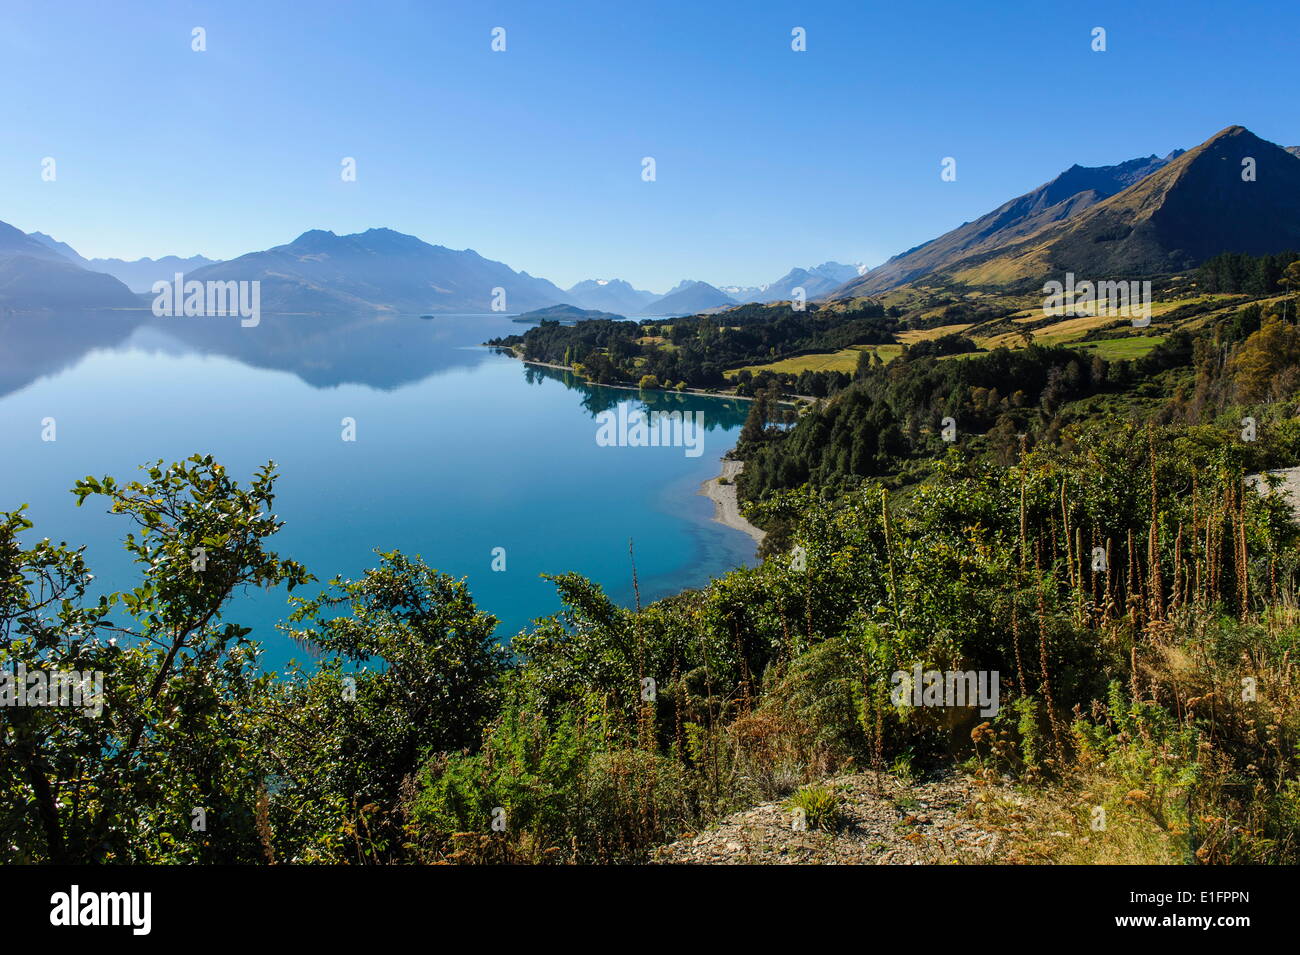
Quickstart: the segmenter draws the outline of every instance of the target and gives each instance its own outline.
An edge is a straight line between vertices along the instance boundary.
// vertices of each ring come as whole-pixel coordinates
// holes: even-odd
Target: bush
[[[683,827],[688,814],[684,770],[676,760],[631,748],[609,749],[571,718],[550,722],[531,707],[512,707],[494,728],[481,751],[474,754],[445,754],[430,760],[420,775],[420,790],[413,807],[409,831],[426,861],[449,858],[464,849],[458,834],[469,833],[511,844],[510,858],[543,861],[558,857],[571,862],[622,862],[643,860],[651,847],[673,838]],[[484,844],[476,843],[475,862]]]
[[[801,811],[808,828],[824,831],[833,831],[843,827],[848,822],[843,810],[843,795],[839,790],[825,785],[811,785],[801,788],[787,803],[787,808],[793,812]]]

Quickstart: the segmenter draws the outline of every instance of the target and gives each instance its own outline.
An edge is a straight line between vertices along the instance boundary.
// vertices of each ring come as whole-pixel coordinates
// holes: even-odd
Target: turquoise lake
[[[69,488],[85,474],[133,479],[140,464],[210,452],[243,484],[269,459],[278,466],[276,513],[286,525],[268,546],[305,564],[322,582],[337,574],[354,577],[377,562],[373,550],[399,549],[467,581],[480,608],[497,616],[503,643],[535,618],[560,609],[554,587],[539,574],[575,571],[595,579],[620,604],[634,601],[628,540],[633,541],[643,603],[702,583],[726,570],[755,563],[755,545],[747,535],[712,522],[713,504],[697,492],[733,445],[747,410],[745,402],[585,386],[556,371],[530,367],[478,344],[528,327],[502,316],[376,317],[264,316],[256,328],[219,318],[155,318],[146,311],[95,315],[4,315],[0,323],[0,511],[28,504],[35,536],[87,545],[88,566],[105,589],[125,589],[137,578],[120,540],[130,528],[125,518],[108,515],[102,497],[77,508]],[[598,414],[624,401],[634,409],[703,412],[703,453],[692,458],[683,447],[613,447],[597,444]],[[308,656],[274,628],[288,611],[283,591],[239,596],[227,618],[253,627],[270,669]],[[55,419],[56,441],[42,441],[42,420]],[[343,441],[343,418],[355,419],[356,441]],[[506,571],[492,571],[492,551],[506,551]]]

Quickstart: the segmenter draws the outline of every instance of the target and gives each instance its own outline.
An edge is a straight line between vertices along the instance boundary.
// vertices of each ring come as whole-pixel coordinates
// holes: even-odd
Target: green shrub
[[[843,794],[838,790],[828,785],[811,785],[801,788],[787,803],[787,808],[793,811],[802,810],[808,828],[824,831],[833,831],[843,827],[847,821],[843,807]]]

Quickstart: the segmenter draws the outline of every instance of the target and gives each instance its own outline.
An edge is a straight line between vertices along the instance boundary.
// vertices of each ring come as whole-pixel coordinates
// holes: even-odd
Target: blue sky
[[[1292,79],[1300,5],[1251,2],[1027,3],[521,2],[92,2],[6,0],[0,14],[0,220],[66,240],[85,256],[235,255],[289,241],[311,227],[345,233],[383,225],[450,247],[471,249],[566,286],[586,277],[619,277],[658,292],[687,277],[723,284],[759,284],[824,260],[878,263],[1042,183],[1072,164],[1099,165],[1196,144],[1234,122],[1284,146],[1300,143],[1300,103]],[[357,182],[341,182],[340,161],[357,158]],[[1094,26],[1107,28],[1107,52],[1089,49]],[[492,53],[490,31],[505,26],[507,51]],[[207,30],[207,52],[191,51],[191,29]],[[791,51],[791,29],[807,30],[807,52]],[[940,162],[957,159],[957,181],[940,181]],[[657,181],[640,178],[644,155],[657,160]],[[41,160],[57,161],[57,181],[41,181]]]

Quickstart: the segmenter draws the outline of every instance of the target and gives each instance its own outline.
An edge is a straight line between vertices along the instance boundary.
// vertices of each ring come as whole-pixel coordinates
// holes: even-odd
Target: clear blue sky
[[[1074,163],[1098,165],[1194,145],[1235,122],[1281,145],[1300,144],[1300,104],[1294,77],[1300,3],[1180,2],[664,2],[211,2],[5,0],[0,15],[0,220],[66,240],[85,256],[236,255],[289,241],[311,227],[347,232],[383,225],[455,248],[468,248],[567,286],[588,277],[619,277],[658,292],[688,276],[720,284],[757,284],[826,259],[876,264],[1043,182]],[[1090,51],[1092,27],[1108,29],[1108,52]],[[340,181],[340,160],[357,158],[358,182]],[[806,28],[808,52],[790,51],[791,28]],[[656,157],[658,181],[641,181],[641,157]],[[490,51],[490,30],[507,28],[507,52]],[[939,180],[944,156],[957,158],[957,182]],[[207,53],[190,50],[194,26],[207,28]],[[57,159],[57,182],[41,182],[40,162]]]

